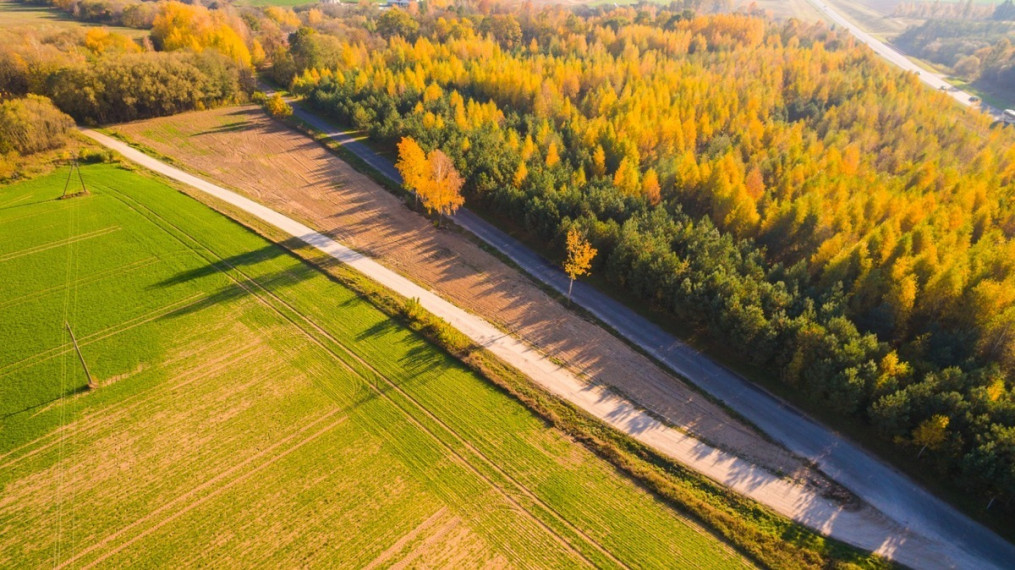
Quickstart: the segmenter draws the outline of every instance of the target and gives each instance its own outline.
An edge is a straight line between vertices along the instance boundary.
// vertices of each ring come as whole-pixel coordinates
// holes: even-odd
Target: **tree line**
[[[31,94],[48,97],[63,111],[79,121],[91,124],[127,121],[176,113],[244,99],[254,86],[253,63],[261,55],[257,41],[249,36],[241,19],[227,12],[173,2],[152,4],[152,19],[138,23],[150,26],[150,33],[135,39],[120,32],[101,28],[62,29],[46,28],[11,28],[4,31],[0,40],[0,98],[22,97]]]
[[[950,68],[955,75],[969,81],[982,81],[999,90],[1015,90],[1015,22],[987,20],[979,21],[930,20],[923,24],[909,28],[894,41],[902,48],[916,56]]]
[[[1015,364],[1015,215],[1010,198],[1015,190],[1015,142],[1011,133],[991,126],[989,118],[957,108],[946,96],[923,89],[916,78],[891,69],[847,35],[818,24],[770,23],[740,14],[696,15],[678,6],[605,9],[524,8],[516,15],[488,8],[401,12],[394,8],[377,17],[350,10],[350,19],[367,18],[366,32],[348,33],[340,11],[294,31],[282,74],[318,108],[390,145],[409,136],[427,153],[439,151],[454,161],[471,203],[516,221],[535,236],[561,246],[570,229],[579,228],[596,251],[594,271],[674,317],[702,324],[716,337],[823,406],[873,425],[887,438],[973,491],[1010,502],[1015,494],[1015,412],[1011,379]]]

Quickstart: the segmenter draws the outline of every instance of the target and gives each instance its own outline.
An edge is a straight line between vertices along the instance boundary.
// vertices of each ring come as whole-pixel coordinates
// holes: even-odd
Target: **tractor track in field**
[[[120,400],[115,407],[111,405],[96,412],[87,415],[74,424],[74,436],[91,429],[119,419],[140,408],[153,400],[187,387],[196,382],[207,378],[217,370],[208,366],[217,366],[223,363],[231,363],[239,360],[249,352],[249,346],[225,353],[214,359],[206,361],[206,365],[181,381],[168,382],[156,385]],[[0,470],[7,469],[61,443],[71,435],[68,427],[61,427],[0,455],[1,460],[33,446],[38,446],[0,465]],[[46,441],[55,438],[53,441]]]
[[[345,421],[345,416],[340,417],[319,430],[297,441],[281,453],[269,457],[267,461],[229,480],[224,484],[216,487],[215,484],[227,479],[255,461],[268,455],[341,411],[335,408],[299,428],[289,435],[186,492],[152,510],[143,517],[97,541],[56,566],[57,569],[66,567],[165,512],[182,503],[181,508],[113,549],[104,552],[97,558],[86,564],[83,568],[91,568],[128,547],[132,544],[211,499],[230,489],[234,485],[247,479]],[[205,489],[213,489],[209,493],[192,502],[186,502]]]
[[[753,499],[794,520],[827,535],[915,567],[946,568],[968,566],[989,567],[992,555],[968,550],[968,543],[952,541],[925,525],[924,511],[937,509],[940,503],[931,498],[917,506],[907,502],[878,502],[883,513],[872,507],[848,508],[839,499],[826,497],[817,489],[791,481],[756,464],[715,448],[666,425],[623,398],[587,385],[567,370],[487,321],[369,257],[272,208],[153,158],[121,142],[91,130],[81,132],[134,162],[170,178],[226,204],[236,220],[235,208],[261,221],[343,263],[405,298],[417,297],[422,307],[442,318],[479,345],[483,346],[556,396],[573,403],[599,419],[711,479]],[[730,379],[733,375],[695,352],[693,363],[711,367],[705,376],[694,376],[697,382],[714,383]],[[727,390],[744,388],[737,397],[764,401],[764,393],[736,376],[732,385],[720,384]],[[805,416],[791,413],[791,418],[823,436],[822,428],[809,423]],[[689,348],[670,338],[663,348],[678,351],[681,358]],[[835,453],[845,446],[847,456],[857,450],[840,439],[836,439]],[[877,485],[880,493],[900,491],[898,485]],[[653,325],[641,325],[639,332],[659,332]],[[510,239],[502,236],[493,241],[499,244]],[[897,481],[897,473],[888,478]]]
[[[0,263],[26,256],[73,244],[90,239],[103,236],[120,230],[120,226],[111,226],[109,227],[78,235],[68,238],[13,252],[0,256]]]
[[[210,263],[250,295],[300,330],[306,338],[330,354],[341,366],[364,382],[371,390],[395,406],[407,420],[438,443],[464,467],[480,478],[566,548],[593,567],[598,566],[564,537],[479,469],[446,441],[434,432],[372,381],[360,370],[351,365],[317,335],[322,337],[339,348],[342,352],[408,401],[430,420],[438,425],[489,468],[515,486],[517,490],[619,567],[630,568],[595,540],[567,520],[520,482],[507,473],[416,399],[406,393],[392,380],[361,358],[345,344],[283,299],[266,288],[260,283],[207,248],[185,231],[148,208],[135,202],[136,206],[144,209],[191,241],[191,245],[124,200],[125,196],[119,195],[115,197],[133,210],[148,219]],[[314,381],[330,398],[336,399],[335,394],[328,388]],[[261,293],[287,309],[282,309],[263,298]],[[229,272],[234,271],[244,279],[238,279]],[[215,258],[209,260],[201,251]],[[317,332],[313,334],[308,327]]]
[[[153,256],[101,272],[30,293],[19,297],[12,298],[0,304],[0,310],[4,309],[40,298],[53,293],[65,290],[69,288],[89,285],[113,276],[117,276],[122,272],[143,268],[157,263],[162,260],[158,256]]]

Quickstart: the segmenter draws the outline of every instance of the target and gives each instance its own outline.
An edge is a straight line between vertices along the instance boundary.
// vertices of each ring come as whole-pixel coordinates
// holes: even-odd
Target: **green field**
[[[109,164],[83,168],[91,195],[59,201],[67,170],[0,189],[0,494],[0,567],[74,566],[318,566],[363,567],[368,565],[569,567],[573,566],[740,567],[748,564],[724,543],[653,498],[596,456],[533,416],[529,411],[330,278],[271,243],[164,184]],[[70,323],[97,388],[91,391],[63,323]]]
[[[12,0],[0,0],[0,31],[7,29],[24,29],[30,27],[36,30],[57,30],[81,28],[100,27],[135,38],[148,35],[147,31],[115,26],[107,26],[74,20],[69,16],[49,7],[19,3]]]

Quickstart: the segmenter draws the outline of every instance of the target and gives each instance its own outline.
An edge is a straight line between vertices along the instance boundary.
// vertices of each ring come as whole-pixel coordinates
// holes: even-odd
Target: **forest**
[[[907,53],[946,67],[955,75],[967,81],[977,82],[990,92],[1005,93],[1015,88],[1015,26],[1015,2],[1007,0],[997,6],[981,5],[975,11],[959,10],[960,4],[943,4],[939,6],[952,6],[954,13],[930,14],[922,25],[910,27],[893,41]],[[969,4],[963,8],[974,8]]]
[[[367,132],[378,144],[393,147],[406,136],[418,141],[421,153],[449,158],[463,178],[466,204],[502,220],[511,220],[535,239],[555,245],[544,253],[559,257],[569,231],[579,230],[597,251],[592,272],[647,303],[669,320],[693,324],[822,408],[873,427],[885,440],[999,510],[1015,506],[1015,135],[878,60],[866,47],[822,24],[774,23],[745,14],[697,14],[694,2],[612,8],[503,7],[487,2],[380,10],[368,5],[321,5],[298,9],[223,6],[213,9],[171,2],[53,0],[56,6],[82,19],[147,31],[135,39],[110,30],[50,33],[31,42],[1,42],[0,97],[45,96],[80,122],[121,121],[244,100],[257,70],[300,95],[322,112]]]
[[[358,13],[299,27],[291,36],[290,60],[276,62],[275,76],[322,111],[368,132],[378,143],[391,145],[407,136],[452,158],[463,177],[469,205],[517,222],[533,236],[560,245],[571,228],[580,228],[599,252],[594,272],[678,320],[695,322],[820,405],[874,426],[884,437],[965,487],[1009,505],[1015,494],[1015,404],[1011,382],[1015,365],[1015,137],[980,114],[960,110],[944,95],[927,91],[913,76],[894,71],[849,37],[819,24],[773,23],[738,14],[697,16],[691,11],[645,7],[604,10],[527,9],[516,15],[486,9],[410,12],[393,9],[367,21],[368,36],[357,29]]]
[[[994,21],[990,20],[974,21],[930,20],[919,26],[911,28],[896,38],[895,43],[907,52],[921,58],[950,68],[954,74],[969,81],[982,80],[995,86],[999,89],[1009,90],[1015,87],[1015,48],[1011,45],[1015,36],[1015,23],[1006,21]]]

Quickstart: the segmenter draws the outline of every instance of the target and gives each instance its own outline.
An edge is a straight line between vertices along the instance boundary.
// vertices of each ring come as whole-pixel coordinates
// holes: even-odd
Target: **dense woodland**
[[[20,159],[28,155],[59,148],[65,144],[68,132],[74,127],[73,119],[55,107],[52,102],[44,97],[30,95],[23,98],[0,99],[0,181],[11,179],[18,175]]]
[[[1015,22],[986,20],[974,21],[930,20],[922,25],[911,28],[896,38],[895,43],[908,53],[947,67],[956,75],[970,81],[980,80],[1002,90],[1015,90],[1015,48],[1012,44],[1015,39]]]
[[[321,109],[389,144],[410,135],[427,150],[440,149],[454,160],[465,179],[469,202],[505,219],[517,220],[536,237],[561,243],[571,227],[580,227],[598,250],[595,272],[678,319],[701,323],[717,337],[824,406],[871,423],[889,439],[971,489],[1008,502],[1015,496],[1015,406],[1011,384],[1015,361],[1015,136],[883,64],[848,36],[793,21],[777,25],[741,15],[696,16],[692,13],[646,7],[581,12],[549,8],[515,15],[477,11],[410,13],[392,9],[369,19],[352,12],[341,22],[302,27],[292,35],[291,61],[280,62],[277,75]],[[367,38],[355,28],[373,29]]]
[[[920,0],[899,2],[893,9],[893,15],[899,17],[925,19],[942,19],[959,20],[986,19],[992,17],[995,12],[995,6],[991,3],[983,3],[972,0],[953,1],[945,0]]]
[[[92,124],[125,121],[176,113],[243,99],[253,87],[253,54],[259,54],[257,41],[245,37],[233,29],[247,30],[242,21],[223,12],[172,2],[152,4],[151,34],[137,38],[103,28],[69,28],[11,29],[0,31],[0,98],[22,97],[28,93],[49,97],[59,108],[79,121]]]
[[[939,3],[934,6],[943,10],[929,12],[925,23],[909,28],[893,41],[907,53],[946,67],[955,75],[971,82],[976,82],[988,91],[1007,93],[1015,89],[1015,2],[1007,0],[999,5],[980,5],[978,10],[967,10],[968,6],[957,4]]]
[[[393,146],[406,135],[451,159],[462,176],[467,202],[559,246],[575,227],[599,250],[592,271],[673,319],[696,324],[819,405],[875,427],[886,439],[969,490],[997,500],[994,509],[1015,508],[1015,135],[877,60],[866,47],[820,24],[772,23],[740,14],[695,15],[693,3],[609,9],[521,8],[508,13],[491,4],[381,10],[369,5],[209,10],[179,3],[100,2],[58,4],[78,17],[151,31],[137,40],[110,31],[64,32],[38,38],[32,51],[15,42],[0,42],[0,90],[6,97],[43,94],[80,121],[118,121],[197,108],[241,98],[254,67],[306,97],[317,108]]]

